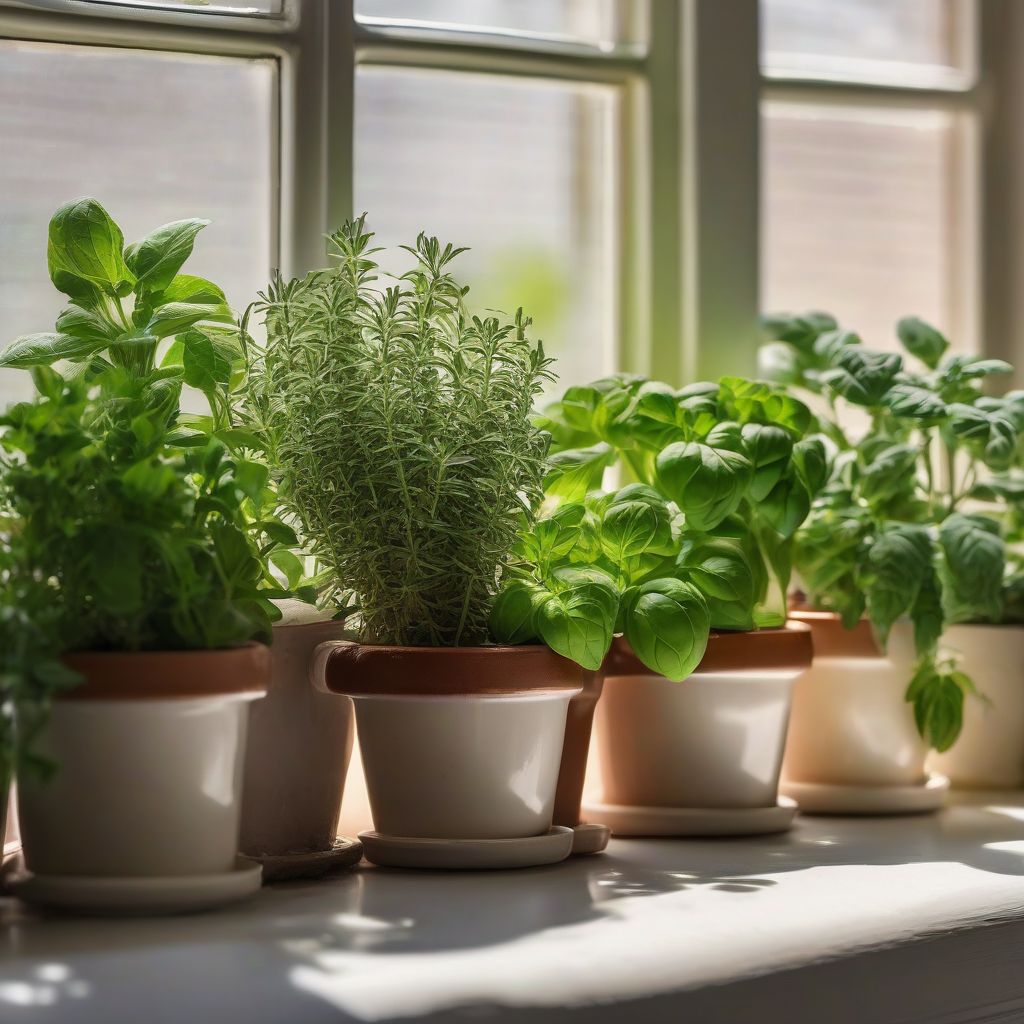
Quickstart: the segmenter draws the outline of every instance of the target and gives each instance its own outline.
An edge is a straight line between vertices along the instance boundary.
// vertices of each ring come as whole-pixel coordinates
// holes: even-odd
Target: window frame
[[[727,372],[750,372],[755,364],[757,299],[757,3],[749,0],[710,5],[694,0],[647,0],[624,7],[633,29],[656,24],[649,45],[624,44],[607,47],[498,32],[466,32],[426,25],[354,18],[353,0],[283,0],[280,14],[253,16],[91,3],[86,0],[1,0],[0,38],[271,59],[278,64],[277,107],[271,113],[275,144],[272,252],[284,274],[301,274],[325,262],[324,234],[352,213],[355,70],[358,64],[417,67],[614,85],[621,93],[621,142],[616,155],[616,252],[612,254],[617,327],[616,368],[680,382]],[[719,38],[730,39],[728,50],[711,54]]]

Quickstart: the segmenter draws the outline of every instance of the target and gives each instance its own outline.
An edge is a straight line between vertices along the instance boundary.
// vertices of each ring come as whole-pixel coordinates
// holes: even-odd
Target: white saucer
[[[217,874],[168,877],[123,877],[51,876],[27,874],[11,882],[10,891],[18,898],[33,905],[77,913],[110,916],[137,916],[194,912],[237,901],[257,891],[261,884],[262,866],[240,856],[233,870]]]
[[[263,865],[263,884],[292,880],[318,878],[358,863],[362,858],[363,848],[359,840],[346,837],[338,837],[332,847],[323,851],[301,852],[276,855],[248,854],[250,859]]]
[[[553,826],[547,833],[533,837],[509,839],[457,840],[384,836],[374,831],[359,833],[366,859],[377,865],[391,867],[446,869],[504,869],[553,864],[566,859],[572,850],[574,833],[570,827]]]
[[[892,815],[925,813],[939,809],[945,804],[950,785],[948,778],[932,771],[925,781],[917,785],[895,786],[860,786],[784,781],[780,787],[787,795],[798,801],[801,813],[829,815]]]
[[[605,824],[580,824],[573,827],[572,856],[579,856],[591,855],[603,852],[607,848],[611,835],[611,829]]]
[[[776,833],[786,831],[790,828],[797,809],[796,802],[781,795],[776,806],[763,808],[684,808],[617,805],[596,802],[583,804],[583,817],[599,820],[609,826],[613,834],[620,837],[635,836],[658,837],[742,836]]]

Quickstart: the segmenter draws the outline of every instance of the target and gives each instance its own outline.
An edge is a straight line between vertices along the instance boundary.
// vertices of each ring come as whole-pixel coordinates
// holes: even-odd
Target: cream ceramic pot
[[[19,814],[26,868],[39,875],[146,877],[221,873],[234,868],[238,845],[243,763],[249,703],[263,694],[269,669],[269,650],[254,644],[228,651],[81,654],[65,659],[86,681],[56,701],[39,743],[39,753],[57,763],[56,775],[48,781],[25,778],[19,786]]]
[[[375,830],[385,835],[418,838],[471,839],[519,838],[539,835],[550,829],[569,701],[582,687],[580,668],[542,647],[418,648],[368,647],[342,642],[321,645],[315,658],[314,681],[332,692],[349,695],[354,701],[359,742]]]
[[[775,806],[793,685],[811,661],[810,632],[805,626],[795,625],[782,629],[730,634],[712,634],[705,657],[692,676],[679,683],[651,673],[636,658],[623,638],[617,638],[607,659],[604,692],[596,713],[604,803],[621,805],[687,808],[758,808]]]
[[[813,665],[795,684],[783,773],[785,781],[830,785],[861,786],[914,786],[924,782],[927,747],[918,734],[911,706],[904,699],[914,666],[912,628],[909,623],[896,623],[890,636],[888,657],[880,654],[869,623],[862,620],[854,630],[845,631],[838,616],[830,612],[796,611],[791,618],[811,627],[814,649]]]
[[[948,752],[932,755],[929,766],[949,777],[954,786],[995,789],[1024,787],[1024,626],[959,624],[948,627],[942,638],[942,648],[960,656],[960,666],[974,682],[982,697],[969,695],[965,698],[963,728],[959,738]]]

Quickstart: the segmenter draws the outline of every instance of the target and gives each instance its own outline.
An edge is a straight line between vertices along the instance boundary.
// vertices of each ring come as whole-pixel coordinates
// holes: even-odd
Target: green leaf
[[[648,502],[628,500],[611,505],[602,518],[600,528],[600,542],[603,553],[615,564],[619,565],[652,549],[664,551],[671,546],[671,523],[667,507],[662,503],[660,508]]]
[[[589,491],[600,488],[604,470],[615,461],[615,451],[607,444],[602,442],[586,448],[568,450],[549,456],[547,473],[544,479],[545,494],[571,502],[581,502]]]
[[[233,476],[236,486],[253,502],[259,504],[262,498],[262,493],[268,482],[269,474],[268,467],[261,463],[243,460],[238,460],[235,465]]]
[[[711,629],[748,630],[755,628],[754,609],[757,599],[754,574],[741,542],[737,539],[706,537],[686,545],[679,563],[689,581],[697,587],[704,597],[708,606]]]
[[[898,383],[893,386],[883,399],[883,403],[896,417],[926,420],[938,420],[945,416],[947,411],[946,403],[934,392],[924,386],[908,383]]]
[[[757,514],[766,522],[783,538],[791,538],[810,512],[811,496],[799,478],[781,479],[757,507]]]
[[[929,657],[920,663],[906,691],[905,699],[913,705],[915,720],[919,733],[926,742],[940,753],[947,750],[954,744],[962,729],[964,696],[973,686],[963,673],[940,671]]]
[[[103,348],[105,344],[118,334],[118,329],[96,311],[72,304],[63,310],[58,317],[55,325],[58,332],[70,335],[92,343],[92,350]]]
[[[49,365],[61,359],[79,359],[88,355],[100,347],[94,340],[77,337],[68,334],[45,332],[19,337],[0,353],[0,367],[25,368]]]
[[[754,467],[754,473],[749,490],[750,501],[759,502],[766,498],[782,477],[794,448],[794,442],[787,431],[777,426],[753,423],[742,426],[742,449]]]
[[[984,516],[953,513],[939,526],[939,543],[943,557],[940,563],[940,577],[942,585],[942,602],[948,622],[1000,622],[1003,609],[1002,585],[1005,563],[1005,551],[998,524]]]
[[[798,477],[812,498],[816,497],[828,481],[830,469],[827,451],[822,438],[818,436],[811,436],[796,442],[793,447],[791,457],[793,467]]]
[[[658,454],[656,463],[659,486],[663,493],[677,504],[685,516],[689,527],[701,531],[713,530],[723,519],[737,509],[753,476],[753,468],[747,457],[736,452],[715,449],[705,444],[690,442],[671,444]]]
[[[676,579],[666,578],[644,583],[625,597],[624,629],[627,640],[640,661],[652,671],[678,682],[690,675],[699,663],[705,651],[710,630],[710,614],[704,597],[694,586]]]
[[[912,493],[916,479],[916,468],[920,450],[910,445],[892,445],[879,453],[872,462],[863,469],[860,476],[860,493],[864,500],[873,505],[877,504],[892,498],[898,494]]]
[[[618,610],[618,593],[610,578],[600,579],[602,574],[564,568],[555,573],[553,582],[557,589],[537,608],[535,618],[537,629],[545,643],[554,651],[593,671],[599,669],[611,644]]]
[[[916,317],[908,317],[900,320],[897,325],[897,335],[905,350],[919,359],[930,369],[936,369],[949,344],[946,338],[937,330]]]
[[[230,362],[216,351],[212,342],[206,335],[198,331],[188,331],[180,336],[183,346],[183,363],[185,383],[208,394],[227,384],[230,378],[231,368]]]
[[[872,351],[861,346],[849,345],[842,348],[836,355],[834,367],[823,372],[821,379],[833,391],[853,404],[870,407],[879,405],[886,393],[894,383],[903,363],[899,355]]]
[[[131,244],[124,252],[125,261],[135,276],[139,285],[143,285],[150,291],[160,291],[169,285],[192,252],[195,238],[199,231],[211,222],[207,220],[189,219],[165,224],[138,242]]]
[[[285,549],[278,549],[270,553],[270,560],[281,572],[285,576],[289,590],[294,590],[304,575],[304,567],[302,561],[292,551]]]
[[[929,580],[932,574],[933,544],[927,528],[919,524],[891,523],[884,527],[869,548],[867,555],[867,565],[863,567],[861,581],[865,589],[868,614],[884,650],[893,623],[900,617],[909,612],[923,583]]]
[[[123,236],[120,229],[95,199],[81,199],[62,205],[51,218],[48,236],[48,266],[55,285],[66,292],[69,285],[79,292],[71,297],[79,298],[90,291],[77,283],[83,281],[111,295],[124,295],[134,279],[122,256]]]
[[[162,292],[161,297],[163,303],[210,304],[214,305],[227,304],[225,293],[218,285],[204,278],[192,275],[176,274]]]
[[[548,593],[534,584],[521,579],[513,579],[507,582],[496,598],[491,610],[490,629],[493,639],[500,644],[523,644],[539,640],[540,636],[535,620],[536,609],[549,597]]]
[[[189,327],[202,322],[210,322],[233,323],[234,319],[230,309],[223,303],[212,304],[179,302],[171,302],[160,306],[155,310],[148,329],[156,336],[161,338],[177,334]]]

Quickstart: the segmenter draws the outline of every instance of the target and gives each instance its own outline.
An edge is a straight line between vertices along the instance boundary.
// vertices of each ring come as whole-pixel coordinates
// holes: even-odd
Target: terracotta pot
[[[790,614],[791,621],[806,623],[811,629],[814,647],[813,667],[796,682],[783,773],[785,781],[844,786],[906,786],[922,784],[926,780],[925,763],[928,748],[918,734],[911,706],[903,699],[915,665],[911,624],[896,622],[890,637],[888,657],[879,651],[869,621],[863,620],[852,630],[844,629],[838,614],[798,609]]]
[[[26,776],[19,784],[19,814],[26,867],[35,874],[119,877],[183,876],[226,872],[234,868],[238,846],[243,764],[249,703],[264,695],[270,670],[270,649],[251,644],[237,649],[208,651],[82,653],[66,656],[65,662],[84,677],[84,683],[58,697],[39,741],[39,752],[57,763],[56,775],[46,783]]]
[[[580,811],[587,767],[595,709],[602,692],[604,681],[602,673],[584,671],[583,676],[583,690],[569,702],[563,747],[554,804],[553,821],[554,825],[577,826],[580,822]]]
[[[569,700],[582,689],[582,669],[544,647],[402,648],[336,642],[321,645],[315,657],[314,680],[326,690],[354,699],[359,740],[375,830],[386,835],[417,838],[472,839],[515,838],[541,835],[550,828]]]
[[[959,739],[948,752],[932,755],[929,766],[949,777],[954,786],[997,789],[1024,787],[1024,626],[957,624],[946,629],[940,646],[961,656],[960,666],[971,678],[984,698],[968,695],[965,700],[963,729]]]
[[[354,725],[351,702],[323,693],[311,685],[309,672],[313,653],[319,644],[340,638],[345,624],[336,620],[274,625],[271,678],[266,698],[251,706],[245,767],[240,848],[244,854],[261,857],[326,851],[335,842],[346,774],[354,741]]]
[[[605,663],[605,689],[596,714],[605,803],[620,805],[689,808],[757,808],[775,806],[793,683],[811,665],[811,630],[799,623],[784,628],[740,633],[712,633],[702,662],[688,679],[676,683],[651,672],[636,657],[623,637],[615,640]]]

